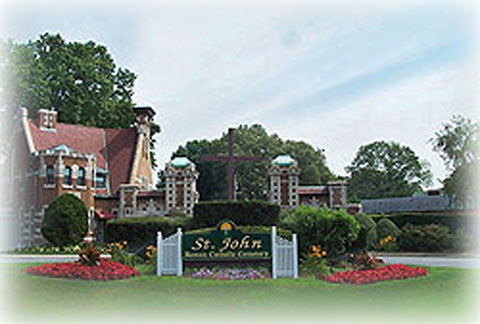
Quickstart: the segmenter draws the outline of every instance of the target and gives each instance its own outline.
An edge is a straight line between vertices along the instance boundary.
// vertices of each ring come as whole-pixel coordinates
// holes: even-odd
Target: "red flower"
[[[123,279],[139,275],[135,269],[129,266],[116,262],[101,259],[100,264],[91,266],[85,265],[77,261],[77,262],[56,263],[30,267],[25,271],[28,273],[34,275],[46,276],[75,279],[96,280]]]
[[[427,275],[427,270],[424,268],[409,267],[402,264],[396,264],[369,270],[362,270],[339,272],[325,278],[324,280],[334,283],[338,283],[365,284],[381,281],[401,279],[412,278]]]

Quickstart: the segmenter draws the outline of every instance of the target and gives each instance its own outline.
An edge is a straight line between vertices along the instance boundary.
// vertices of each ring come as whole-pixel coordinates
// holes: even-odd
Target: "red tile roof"
[[[104,143],[104,130],[99,128],[88,127],[77,125],[58,123],[55,132],[51,131],[41,131],[38,127],[31,119],[29,123],[36,152],[37,151],[50,149],[63,144],[75,151],[79,153],[84,153],[95,154],[97,159],[97,166],[105,170]]]
[[[137,130],[132,128],[133,129],[106,129],[107,146],[108,154],[108,167],[109,169],[112,193],[116,193],[118,191],[120,184],[129,183],[131,171],[135,155],[137,136]]]
[[[33,120],[29,120],[29,124],[36,152],[37,151],[51,149],[62,144],[79,153],[95,154],[98,166],[103,169],[108,169],[110,177],[110,187],[114,195],[118,190],[121,183],[128,183],[135,154],[137,135],[137,129],[106,129],[59,123],[57,124],[55,132],[49,131],[41,131]],[[105,150],[105,140],[107,144],[107,150]],[[105,194],[105,190],[97,193]]]

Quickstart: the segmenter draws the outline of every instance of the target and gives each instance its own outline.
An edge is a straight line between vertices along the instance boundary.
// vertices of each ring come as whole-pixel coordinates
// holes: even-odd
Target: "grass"
[[[9,309],[14,320],[27,321],[34,319],[36,323],[65,323],[70,320],[88,317],[90,322],[96,319],[103,323],[120,322],[146,322],[160,316],[165,322],[194,319],[195,323],[240,320],[240,322],[264,321],[278,317],[277,322],[293,320],[292,324],[304,320],[310,322],[314,319],[327,318],[350,320],[354,318],[356,322],[383,323],[402,319],[409,322],[422,321],[469,323],[475,314],[476,300],[473,296],[479,293],[476,284],[479,270],[452,268],[430,267],[428,277],[379,283],[362,286],[340,285],[312,279],[292,279],[237,281],[217,281],[178,277],[161,277],[145,276],[119,281],[97,282],[40,277],[27,275],[24,270],[32,264],[3,264],[2,268],[8,283]]]

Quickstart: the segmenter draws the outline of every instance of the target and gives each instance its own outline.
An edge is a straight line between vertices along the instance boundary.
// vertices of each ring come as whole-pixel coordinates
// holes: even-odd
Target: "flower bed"
[[[267,275],[256,269],[217,269],[201,268],[191,273],[192,278],[203,278],[221,280],[238,280],[259,279],[263,279],[267,278]]]
[[[343,283],[358,284],[356,285],[374,283],[380,281],[394,280],[412,278],[427,275],[427,270],[424,268],[409,267],[402,264],[394,264],[375,269],[367,270],[359,270],[339,272],[327,277],[323,280],[334,283]]]
[[[108,261],[104,259],[101,259],[100,264],[91,266],[85,265],[79,262],[52,263],[39,266],[34,266],[27,269],[27,273],[34,275],[57,277],[72,279],[95,280],[102,280],[123,279],[135,276],[138,276],[138,272],[132,267],[116,262]]]

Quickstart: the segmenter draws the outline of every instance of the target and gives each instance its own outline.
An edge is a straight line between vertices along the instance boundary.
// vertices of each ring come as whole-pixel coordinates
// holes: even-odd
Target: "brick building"
[[[194,163],[184,157],[177,157],[166,164],[164,173],[165,179],[165,189],[156,190],[153,183],[150,156],[150,124],[155,114],[151,107],[135,107],[134,111],[136,115],[135,127],[124,129],[106,129],[67,124],[57,122],[57,111],[40,109],[36,119],[28,118],[26,109],[22,110],[15,136],[16,140],[10,159],[11,168],[10,181],[12,187],[11,196],[18,197],[15,208],[18,212],[15,238],[17,247],[33,246],[45,243],[40,231],[45,208],[56,198],[65,193],[73,194],[82,200],[87,207],[89,228],[98,238],[102,238],[106,220],[114,218],[153,216],[164,216],[172,212],[182,212],[192,217],[195,203],[199,200],[196,184],[199,174]],[[270,178],[270,201],[280,205],[284,208],[295,208],[300,205],[305,204],[319,207],[325,205],[331,208],[346,208],[346,183],[341,181],[330,182],[323,186],[299,186],[300,170],[295,160],[286,154],[273,159],[269,172]]]
[[[40,232],[44,209],[57,197],[65,193],[73,194],[84,202],[89,213],[88,221],[90,230],[95,231],[108,219],[118,217],[162,216],[173,210],[191,214],[194,204],[198,199],[195,183],[198,175],[193,164],[182,166],[167,164],[167,170],[179,169],[175,179],[176,183],[184,182],[188,187],[182,196],[176,195],[173,208],[166,200],[171,199],[166,192],[155,190],[152,177],[150,154],[150,124],[155,114],[151,107],[135,107],[134,111],[136,115],[135,127],[124,129],[106,129],[67,124],[57,122],[57,111],[40,109],[36,120],[28,118],[26,108],[22,111],[14,148],[11,156],[13,193],[17,197],[18,223],[17,246],[29,246],[45,243]]]

